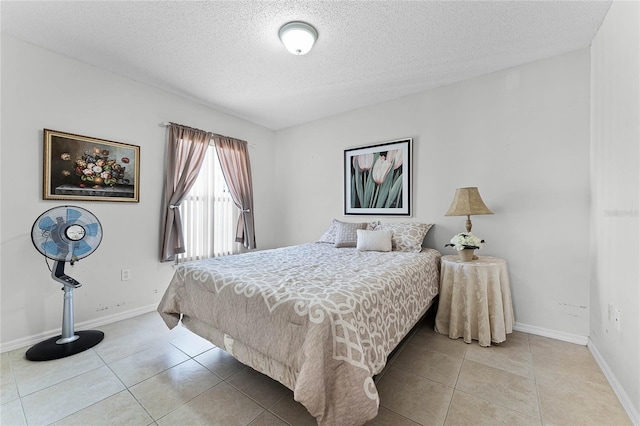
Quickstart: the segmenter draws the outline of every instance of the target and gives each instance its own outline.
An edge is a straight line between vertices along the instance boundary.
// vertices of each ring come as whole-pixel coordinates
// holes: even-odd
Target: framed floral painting
[[[388,215],[407,216],[411,215],[411,159],[412,139],[409,138],[363,147],[344,150],[344,203],[345,215]]]
[[[114,201],[129,202],[139,202],[140,150],[139,146],[78,135],[52,130],[44,129],[44,160],[43,199],[48,200]]]

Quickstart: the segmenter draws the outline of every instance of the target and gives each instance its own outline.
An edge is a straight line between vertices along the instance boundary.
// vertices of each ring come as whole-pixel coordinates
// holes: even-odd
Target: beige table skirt
[[[476,339],[481,346],[488,346],[492,343],[505,342],[507,334],[512,333],[514,318],[506,261],[497,257],[481,256],[476,260],[465,262],[460,261],[457,255],[442,256],[441,265],[440,296],[435,325],[436,331],[455,339],[462,337],[467,344]]]

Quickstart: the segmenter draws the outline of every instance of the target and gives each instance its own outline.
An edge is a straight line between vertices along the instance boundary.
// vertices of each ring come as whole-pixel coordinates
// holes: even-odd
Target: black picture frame
[[[405,138],[378,144],[344,150],[344,215],[378,215],[411,216],[411,180],[412,138]]]

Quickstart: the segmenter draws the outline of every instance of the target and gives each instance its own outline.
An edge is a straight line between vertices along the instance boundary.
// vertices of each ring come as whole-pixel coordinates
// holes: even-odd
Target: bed
[[[355,247],[337,248],[332,244],[316,242],[294,246],[217,258],[183,264],[178,267],[157,309],[168,327],[173,328],[181,322],[185,327],[223,349],[243,363],[282,383],[294,392],[294,396],[317,420],[319,425],[361,425],[377,416],[379,400],[373,377],[382,371],[388,356],[429,308],[438,292],[440,252],[426,248],[418,252],[394,251],[362,251]]]

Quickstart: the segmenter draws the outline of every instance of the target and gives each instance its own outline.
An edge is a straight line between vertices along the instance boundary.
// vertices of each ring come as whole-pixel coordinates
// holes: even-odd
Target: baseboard
[[[513,327],[514,330],[527,333],[555,339],[581,345],[586,346],[588,341],[588,337],[559,331],[520,323],[516,323]]]
[[[591,339],[588,339],[587,346],[612,388],[633,424],[639,426],[640,424],[640,414],[632,402],[632,401],[621,385],[600,353],[595,344]]]
[[[90,329],[147,313],[157,309],[157,304],[153,304],[123,312],[117,313],[103,317],[74,324],[74,329]],[[6,352],[35,344],[47,339],[61,334],[61,327],[57,329],[21,338],[1,344],[0,349],[0,353]]]

